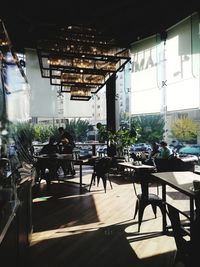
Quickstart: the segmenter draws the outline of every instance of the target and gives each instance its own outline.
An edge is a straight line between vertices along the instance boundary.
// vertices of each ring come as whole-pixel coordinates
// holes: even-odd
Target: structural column
[[[108,130],[114,133],[116,132],[116,103],[115,99],[116,95],[116,74],[113,74],[110,78],[106,84],[106,100],[107,118],[107,130]],[[108,156],[114,156],[116,153],[116,149],[114,146],[110,146],[109,148],[108,146]]]

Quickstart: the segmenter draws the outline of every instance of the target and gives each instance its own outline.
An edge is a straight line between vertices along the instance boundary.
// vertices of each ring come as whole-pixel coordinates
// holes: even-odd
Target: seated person
[[[71,154],[72,154],[73,150],[75,147],[74,139],[73,138],[71,134],[66,131],[65,131],[63,127],[59,127],[58,129],[59,135],[58,141],[57,144],[58,144],[60,149],[60,153]],[[64,152],[63,149],[63,145],[64,147]]]
[[[46,158],[42,159],[43,158],[39,159],[38,160],[36,164],[36,170],[37,174],[36,178],[36,182],[40,182],[41,178],[46,179],[48,185],[52,179],[57,175],[58,164],[56,159],[51,160],[53,159]],[[40,155],[44,154],[48,154],[49,155],[58,153],[58,149],[56,143],[55,145],[55,141],[56,141],[54,137],[50,137],[49,139],[49,143],[43,146],[43,147],[39,153]],[[46,170],[48,170],[48,173],[46,173]]]
[[[151,144],[152,150],[149,155],[150,158],[154,158],[158,156],[160,152],[159,145],[157,142],[154,142]]]
[[[160,152],[159,146],[158,143],[154,142],[151,144],[152,149],[150,153],[149,154],[148,158],[144,163],[148,165],[155,165],[154,159],[159,156]]]
[[[62,147],[60,149],[60,153],[63,154],[70,154],[72,158],[73,156],[73,147],[70,142],[68,138],[64,137],[66,138],[63,138],[61,142],[62,142]],[[74,167],[73,162],[65,160],[62,160],[60,164],[60,165],[63,170],[64,175],[66,175],[70,173],[73,175],[75,175],[75,171]]]
[[[71,144],[70,143],[69,139],[65,138],[63,138],[61,142],[62,142],[62,146],[60,151],[62,155],[63,154],[72,154],[73,152],[73,148]]]
[[[175,158],[173,153],[169,147],[167,146],[167,142],[163,141],[161,141],[160,144],[160,152],[157,157],[154,158],[154,162],[157,170],[158,172],[171,171],[179,170],[181,167],[179,163],[177,158]]]
[[[41,155],[42,154],[54,154],[58,153],[58,149],[56,143],[55,145],[56,139],[54,137],[50,137],[49,139],[49,143],[43,146],[44,147],[40,150],[39,154]]]
[[[171,150],[167,145],[167,142],[163,141],[161,141],[160,144],[160,152],[156,158],[163,159],[168,159],[170,155],[171,155],[173,154]]]

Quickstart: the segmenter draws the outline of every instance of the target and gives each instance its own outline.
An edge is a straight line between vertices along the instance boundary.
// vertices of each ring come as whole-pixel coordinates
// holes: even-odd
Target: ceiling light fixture
[[[46,38],[39,40],[37,46],[37,50],[41,72],[41,76],[45,78],[49,78],[51,85],[61,86],[61,92],[70,92],[75,88],[79,88],[78,92],[80,91],[80,87],[85,93],[89,90],[91,94],[97,93],[106,83],[111,76],[123,68],[126,63],[130,61],[129,50],[124,48],[117,47],[113,40],[105,37],[94,29],[80,26],[68,26],[53,32]]]

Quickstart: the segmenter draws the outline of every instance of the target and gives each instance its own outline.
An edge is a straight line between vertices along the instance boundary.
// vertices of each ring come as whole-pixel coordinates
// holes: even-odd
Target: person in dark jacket
[[[43,146],[43,148],[41,149],[39,153],[40,155],[43,154],[54,154],[58,153],[58,148],[56,144],[56,139],[54,137],[50,137],[49,139],[49,143]]]
[[[63,127],[59,127],[58,129],[59,135],[58,145],[60,146],[60,152],[63,153],[68,154],[72,154],[73,152],[73,148],[74,150],[75,145],[72,135],[66,131],[65,131]],[[64,153],[63,151],[64,149]]]
[[[75,144],[72,135],[65,131],[63,127],[59,127],[58,129],[59,133],[59,141],[58,139],[59,150],[61,154],[71,154],[71,157],[73,157],[73,150],[75,146]],[[75,171],[73,163],[65,160],[63,160],[60,164],[60,165],[63,170],[64,175],[66,175],[70,173],[73,175],[75,175]]]
[[[157,142],[153,142],[151,145],[151,149],[152,148],[150,153],[149,154],[148,158],[145,162],[145,164],[155,166],[155,161],[154,163],[155,158],[157,158],[158,157],[160,153],[159,144]]]
[[[55,176],[57,176],[58,163],[56,159],[54,160],[46,158],[43,159],[38,159],[37,163],[36,164],[36,174],[37,172],[36,180],[36,184],[38,181],[39,183],[41,179],[45,179],[48,185]],[[56,142],[56,140],[54,137],[50,137],[49,139],[49,143],[43,146],[43,147],[39,153],[41,155],[47,154],[48,155],[52,155],[52,156],[59,152]],[[48,169],[48,173],[47,171]]]

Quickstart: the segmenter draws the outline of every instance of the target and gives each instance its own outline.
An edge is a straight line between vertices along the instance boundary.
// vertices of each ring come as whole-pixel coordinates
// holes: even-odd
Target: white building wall
[[[57,111],[57,101],[56,97],[57,91],[55,88],[50,85],[50,80],[47,78],[42,78],[41,76],[38,58],[36,51],[37,50],[31,49],[26,49],[26,73],[29,83],[31,87],[31,116],[34,117],[38,117],[51,118],[56,117],[58,116]]]
[[[92,110],[91,108],[92,100],[86,101],[74,101],[70,100],[70,93],[63,93],[59,96],[58,92],[57,92],[59,88],[56,86],[51,86],[49,78],[45,78],[41,77],[41,75],[38,58],[36,50],[32,49],[26,49],[26,59],[27,73],[27,77],[31,86],[31,117],[47,118],[51,119],[52,118],[61,118],[59,119],[68,118],[75,118],[79,117],[84,118],[92,118]]]
[[[91,108],[92,112],[91,123],[92,125],[96,125],[98,122],[102,122],[100,123],[105,124],[106,122],[106,88],[105,86],[101,89],[100,89],[98,93],[93,95],[92,100],[91,98],[92,102]]]
[[[68,93],[63,93],[65,98],[63,106],[64,112],[64,118],[75,118],[79,117],[84,118],[88,118],[88,119],[92,117],[92,110],[91,108],[92,102],[91,98],[89,101],[74,101],[70,100],[70,94]]]

